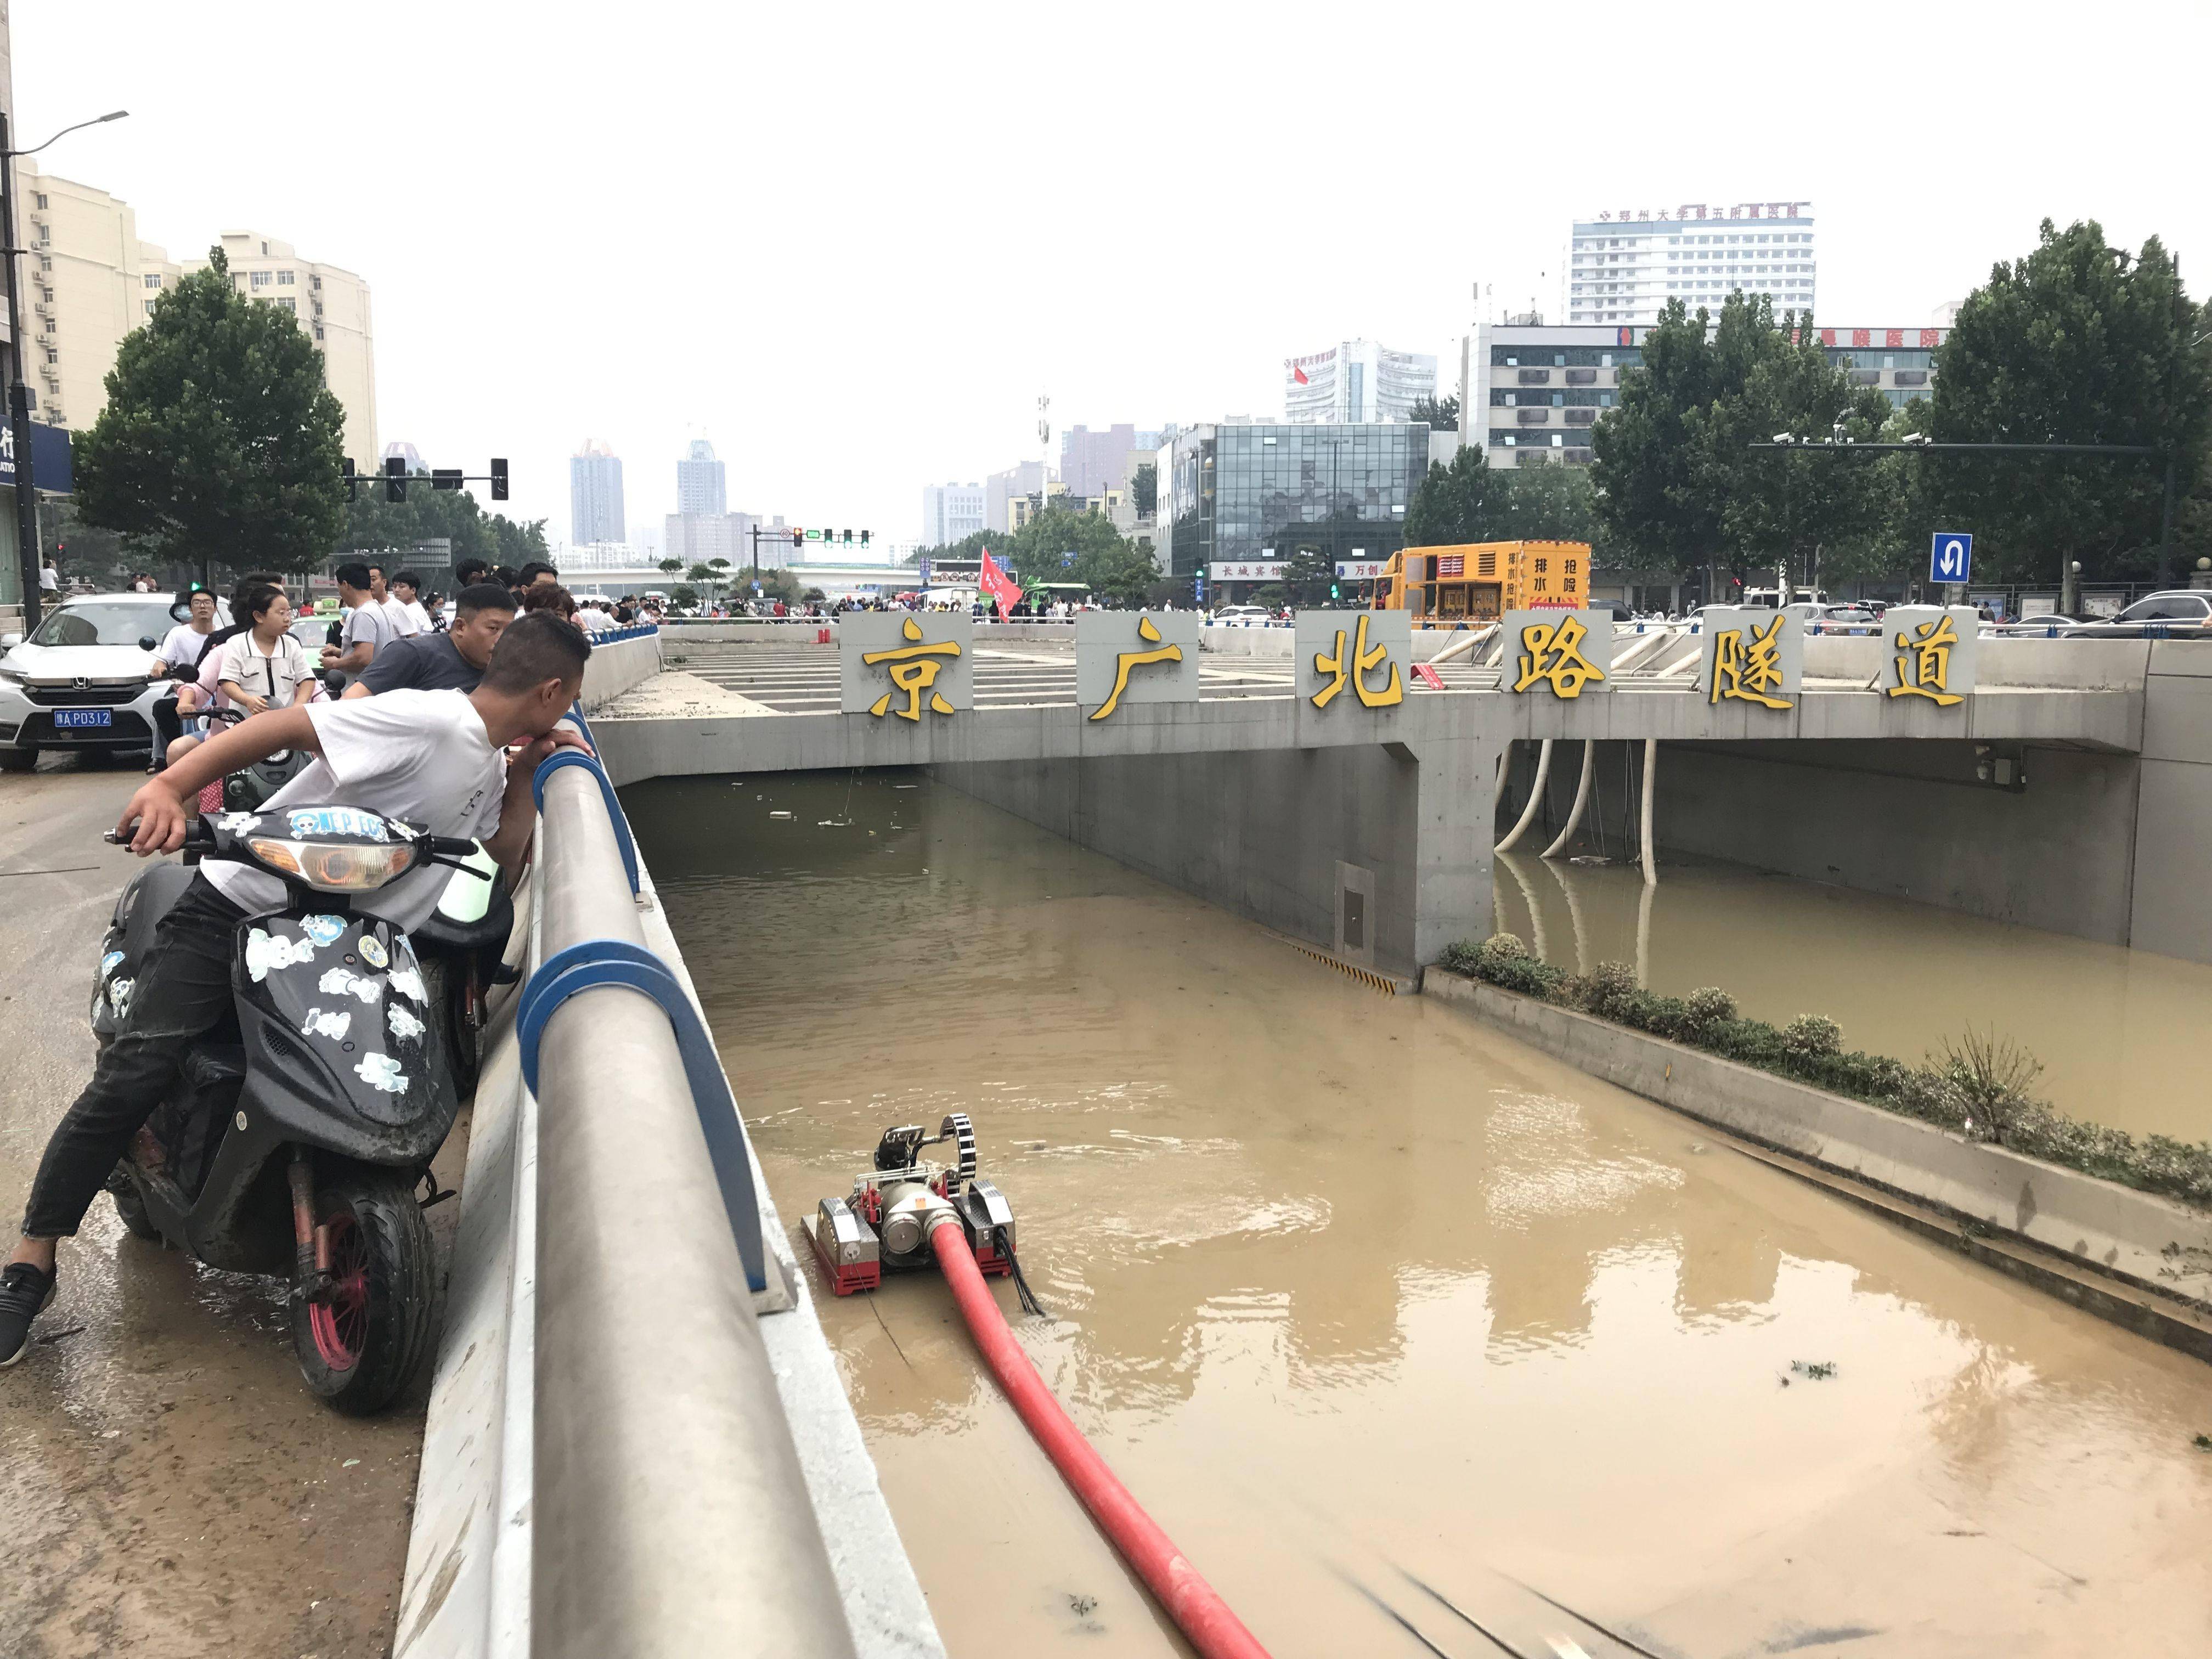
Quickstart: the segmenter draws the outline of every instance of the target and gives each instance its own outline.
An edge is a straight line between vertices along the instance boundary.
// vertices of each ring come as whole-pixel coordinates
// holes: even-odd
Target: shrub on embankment
[[[1516,936],[1499,933],[1480,944],[1465,940],[1446,948],[1442,964],[1453,971],[1875,1105],[2029,1156],[2142,1190],[2212,1207],[2212,1143],[2189,1143],[2157,1134],[2142,1136],[2069,1118],[2028,1091],[2041,1066],[2008,1041],[1971,1030],[1916,1066],[1887,1056],[1843,1048],[1841,1028],[1823,1015],[1804,1014],[1780,1027],[1739,1016],[1734,997],[1717,988],[1702,988],[1680,999],[1643,989],[1630,965],[1610,961],[1580,976],[1535,958]]]

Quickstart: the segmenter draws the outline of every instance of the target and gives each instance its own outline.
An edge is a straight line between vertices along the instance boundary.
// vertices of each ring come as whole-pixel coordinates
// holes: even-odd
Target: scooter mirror
[[[142,635],[138,641],[138,648],[150,653],[157,648],[158,641],[151,635]]]

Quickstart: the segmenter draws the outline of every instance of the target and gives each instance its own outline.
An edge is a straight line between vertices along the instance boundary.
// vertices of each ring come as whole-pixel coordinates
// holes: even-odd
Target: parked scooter
[[[240,922],[232,967],[235,1016],[191,1046],[177,1085],[155,1110],[109,1184],[120,1217],[136,1236],[165,1239],[214,1267],[291,1279],[290,1324],[295,1354],[309,1388],[337,1409],[358,1415],[380,1409],[404,1388],[428,1353],[438,1273],[423,1207],[439,1197],[429,1169],[458,1113],[457,1071],[472,1079],[483,960],[496,963],[513,917],[497,869],[475,842],[426,836],[411,825],[350,806],[295,806],[268,812],[228,812],[192,824],[185,845],[203,858],[246,862],[283,879],[286,908]],[[136,878],[118,900],[96,976],[91,1019],[103,1046],[118,1032],[162,915],[177,902],[196,873],[185,864],[159,863]],[[375,890],[424,863],[453,868],[452,884],[492,890],[497,898],[447,903],[475,917],[445,916],[421,932],[442,933],[438,957],[420,958],[416,940],[370,912]]]

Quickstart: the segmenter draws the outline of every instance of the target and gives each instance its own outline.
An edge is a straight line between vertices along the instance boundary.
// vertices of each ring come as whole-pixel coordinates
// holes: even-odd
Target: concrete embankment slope
[[[1424,975],[1424,990],[1604,1080],[1790,1158],[1807,1174],[1893,1215],[1952,1239],[1970,1253],[2142,1334],[2212,1361],[2212,1213],[2033,1158],[1593,1017],[1432,967]]]

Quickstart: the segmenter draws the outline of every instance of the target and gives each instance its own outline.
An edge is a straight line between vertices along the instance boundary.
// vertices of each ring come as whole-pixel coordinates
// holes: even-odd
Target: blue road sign
[[[1940,531],[1934,534],[1931,544],[1929,581],[1938,583],[1964,583],[1971,579],[1973,535],[1970,532]]]
[[[1194,596],[1195,600],[1202,601],[1205,597],[1206,582],[1205,574],[1202,571],[1194,574]]]

